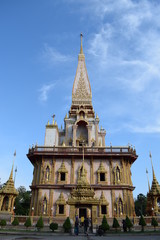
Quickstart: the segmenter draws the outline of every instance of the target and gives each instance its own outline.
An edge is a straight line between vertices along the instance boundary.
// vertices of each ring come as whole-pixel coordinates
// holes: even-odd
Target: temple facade
[[[137,158],[136,150],[129,146],[106,146],[105,139],[106,131],[99,127],[99,118],[97,114],[95,115],[92,104],[92,95],[90,83],[87,72],[85,61],[85,57],[82,46],[82,35],[81,40],[80,52],[78,56],[78,64],[72,91],[72,103],[69,111],[64,118],[64,129],[58,127],[53,115],[53,122],[46,125],[44,146],[40,146],[36,145],[29,149],[27,156],[34,167],[32,186],[31,184],[32,195],[30,209],[30,214],[37,216],[48,216],[58,223],[63,222],[68,216],[74,221],[76,214],[80,217],[90,217],[92,221],[92,228],[101,220],[104,214],[107,218],[117,217],[134,216],[135,212],[134,207],[133,192],[134,188],[131,178],[131,166]]]

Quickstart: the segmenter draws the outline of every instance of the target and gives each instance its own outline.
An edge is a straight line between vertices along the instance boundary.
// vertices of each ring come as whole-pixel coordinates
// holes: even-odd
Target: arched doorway
[[[82,146],[83,144],[86,145],[88,144],[88,135],[87,122],[83,120],[80,120],[77,124],[76,139],[76,145],[78,146]]]
[[[3,200],[2,209],[2,211],[8,211],[9,201],[9,197],[7,196],[5,196]]]

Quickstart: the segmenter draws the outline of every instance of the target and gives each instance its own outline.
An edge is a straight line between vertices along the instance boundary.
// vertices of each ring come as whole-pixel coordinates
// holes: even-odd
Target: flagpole
[[[17,170],[17,166],[16,165],[15,171],[14,182],[14,186],[15,184],[16,174]],[[15,149],[14,156],[14,161],[15,163],[16,155],[16,151]]]

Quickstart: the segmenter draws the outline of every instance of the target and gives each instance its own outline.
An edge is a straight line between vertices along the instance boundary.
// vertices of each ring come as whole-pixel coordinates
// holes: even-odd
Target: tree
[[[31,191],[26,191],[26,188],[22,186],[20,186],[17,190],[19,193],[20,194],[16,197],[15,202],[15,214],[18,215],[28,215],[29,213],[30,204],[31,196]]]
[[[120,227],[120,226],[117,219],[116,219],[114,216],[113,223],[112,227],[116,229],[116,233],[117,232],[117,228]]]
[[[157,228],[158,224],[157,220],[153,217],[152,218],[151,225],[154,226],[154,231],[156,231],[156,226]]]
[[[141,215],[139,222],[139,226],[140,224],[142,228],[141,227],[141,231],[144,231],[144,226],[145,228],[146,224],[144,217]]]
[[[68,216],[63,225],[63,227],[65,232],[70,232],[72,226],[71,225],[70,219]]]
[[[132,222],[131,221],[128,217],[127,215],[126,217],[126,221],[125,219],[126,223],[126,226],[129,230],[130,231],[133,226]]]
[[[58,228],[58,224],[57,223],[53,223],[53,221],[50,225],[50,229],[54,232],[54,230],[57,230]]]
[[[138,196],[137,194],[137,199],[135,199],[135,212],[137,216],[146,215],[146,209],[147,201],[147,197],[145,195],[141,194],[139,194]]]
[[[44,226],[42,215],[38,220],[36,224],[37,229],[39,230],[43,228]]]
[[[110,228],[105,215],[104,214],[102,221],[101,228],[105,233],[108,229],[109,231],[109,227]]]
[[[32,226],[31,220],[30,216],[29,218],[27,218],[25,223],[24,224],[25,227],[27,228]]]

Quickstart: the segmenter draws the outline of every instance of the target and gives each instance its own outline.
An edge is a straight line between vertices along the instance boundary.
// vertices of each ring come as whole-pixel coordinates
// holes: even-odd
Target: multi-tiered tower
[[[57,123],[53,120],[52,124],[48,123],[46,126],[45,141],[44,146],[36,146],[30,149],[27,155],[34,167],[33,179],[31,188],[32,195],[30,211],[35,215],[41,215],[53,217],[56,222],[64,221],[67,216],[74,220],[76,213],[79,217],[88,215],[92,220],[93,228],[101,219],[104,214],[108,217],[124,217],[125,215],[134,216],[134,204],[132,191],[134,190],[131,178],[131,165],[137,158],[136,151],[130,146],[121,147],[105,146],[105,139],[106,131],[99,127],[99,118],[94,112],[92,104],[92,93],[85,62],[85,57],[82,46],[82,34],[81,36],[81,44],[80,53],[78,56],[78,65],[72,91],[72,104],[68,114],[64,117],[64,129],[59,129]]]

